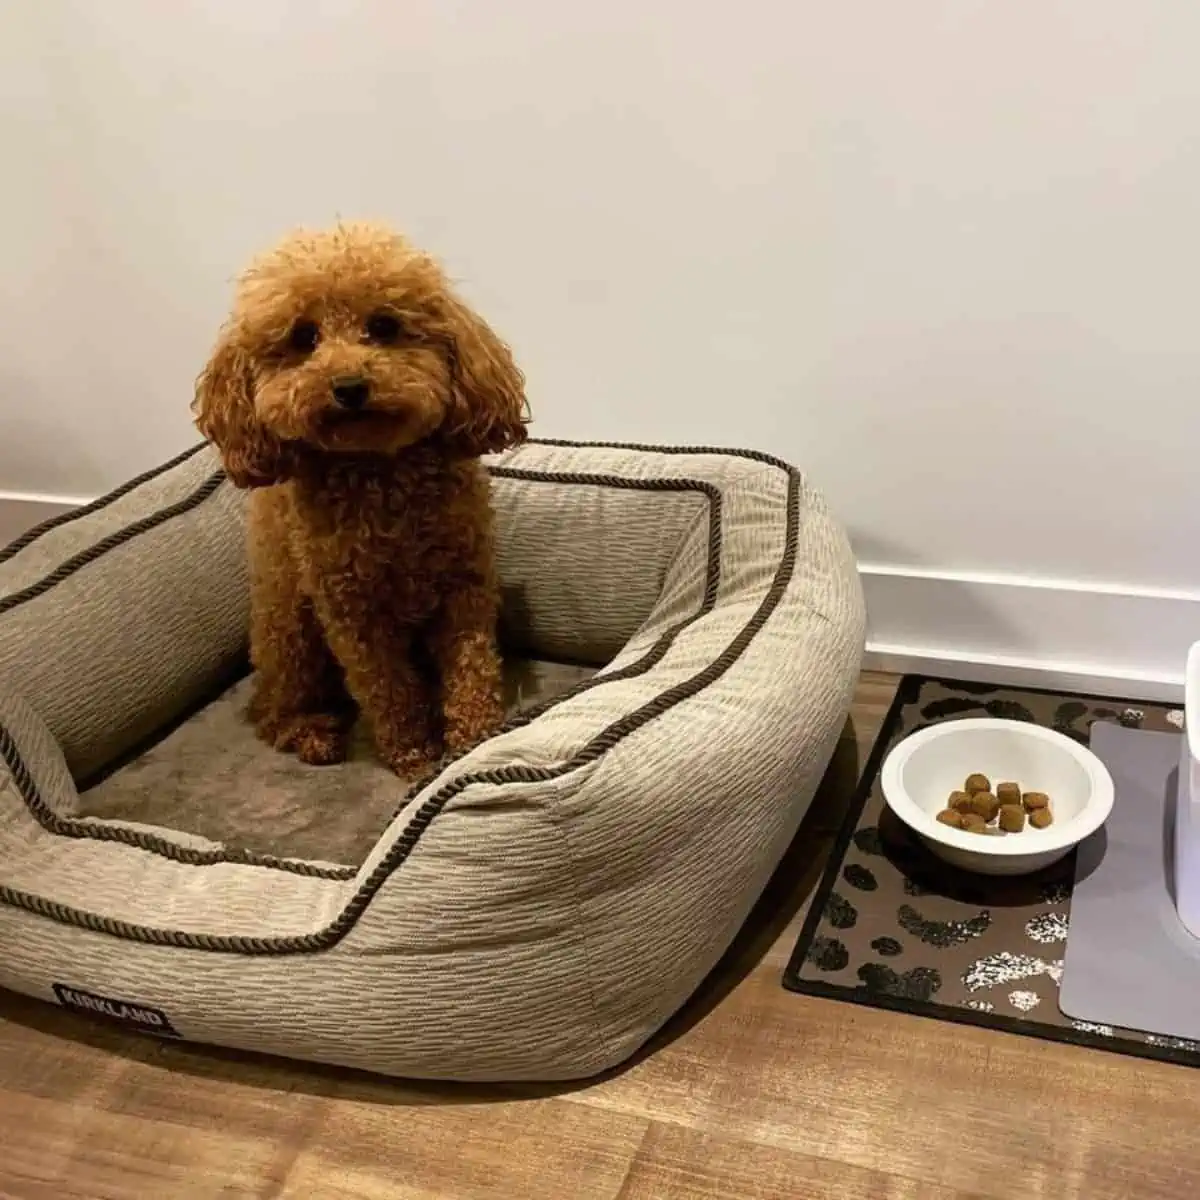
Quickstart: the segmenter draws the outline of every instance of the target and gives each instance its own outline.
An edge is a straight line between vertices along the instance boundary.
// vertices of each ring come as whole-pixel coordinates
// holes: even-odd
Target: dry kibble
[[[950,794],[947,804],[948,808],[957,812],[962,813],[970,810],[972,798],[970,794],[964,791],[955,791]]]
[[[1018,833],[1023,830],[1025,823],[1025,811],[1020,805],[1014,804],[1002,805],[999,811],[999,827],[1007,833]]]
[[[1002,804],[1020,804],[1022,798],[1019,783],[1009,781],[998,783],[995,790],[996,795]]]
[[[989,823],[995,819],[1000,808],[1000,802],[997,796],[988,791],[981,791],[973,794],[971,798],[970,809],[982,817],[985,823]]]
[[[1050,798],[1046,793],[1034,791],[1023,793],[1019,782],[1012,780],[998,782],[993,793],[988,777],[981,773],[972,773],[967,778],[962,789],[950,792],[945,809],[935,814],[939,823],[969,832],[1000,837],[1023,832],[1026,828],[1045,829],[1053,823]]]

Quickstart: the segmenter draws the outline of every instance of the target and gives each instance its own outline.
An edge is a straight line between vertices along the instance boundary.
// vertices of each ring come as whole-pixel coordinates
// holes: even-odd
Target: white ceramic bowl
[[[913,734],[894,747],[884,762],[880,781],[885,798],[895,815],[915,832],[937,856],[957,867],[990,875],[1017,875],[1036,871],[1055,862],[1102,825],[1111,811],[1114,792],[1112,779],[1102,762],[1087,748],[1064,735],[1030,723],[989,718],[950,720]],[[969,773],[982,772],[991,782],[1016,781],[1024,791],[1042,791],[1049,795],[1055,822],[1043,831],[1027,826],[1019,835],[987,836],[954,829],[935,820],[953,790],[961,789]]]

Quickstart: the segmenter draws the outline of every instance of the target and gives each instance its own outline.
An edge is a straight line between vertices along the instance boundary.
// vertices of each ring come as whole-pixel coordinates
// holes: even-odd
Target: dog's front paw
[[[348,732],[343,721],[335,717],[320,715],[304,715],[282,722],[273,739],[275,748],[284,752],[293,752],[300,761],[310,765],[323,766],[334,765],[345,761],[348,744]]]
[[[487,695],[471,696],[471,703],[460,703],[447,710],[445,720],[445,741],[447,751],[455,757],[463,755],[501,731],[504,724],[505,711],[497,698]]]
[[[398,777],[409,780],[429,774],[441,757],[439,749],[430,743],[423,745],[392,748],[381,751],[381,756],[385,764]]]
[[[317,766],[326,766],[339,764],[345,761],[347,754],[347,737],[342,731],[310,729],[297,738],[295,752],[298,759],[307,764]]]

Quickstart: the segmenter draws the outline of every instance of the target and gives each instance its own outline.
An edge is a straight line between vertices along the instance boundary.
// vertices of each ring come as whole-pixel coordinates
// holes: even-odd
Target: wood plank
[[[977,1195],[858,1168],[804,1154],[665,1125],[652,1124],[620,1193],[620,1200],[786,1200],[813,1197],[822,1200],[975,1200]]]
[[[196,1196],[264,1196],[276,1194],[295,1159],[294,1138],[305,1126],[289,1124],[287,1110],[277,1112],[282,1137],[274,1140],[251,1127],[238,1128],[239,1104],[232,1102],[224,1118],[207,1129],[194,1122],[163,1121],[146,1114],[126,1115],[118,1111],[123,1093],[115,1087],[92,1104],[80,1106],[37,1097],[21,1097],[8,1090],[0,1092],[0,1126],[5,1130],[0,1168],[0,1194],[9,1197],[78,1197],[82,1200],[145,1200],[149,1197]]]
[[[327,1200],[429,1200],[510,1197],[532,1200],[614,1200],[646,1132],[646,1121],[616,1113],[606,1113],[556,1099],[458,1103],[449,1092],[436,1093],[425,1103],[391,1103],[340,1097],[327,1107],[324,1120],[311,1133],[291,1169],[281,1195],[302,1200],[317,1196]]]

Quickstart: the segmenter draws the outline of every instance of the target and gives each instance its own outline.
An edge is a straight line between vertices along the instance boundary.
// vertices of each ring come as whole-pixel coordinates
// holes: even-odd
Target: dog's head
[[[509,351],[485,322],[454,295],[438,264],[393,232],[374,225],[343,225],[326,232],[295,234],[254,263],[240,279],[234,309],[198,382],[193,409],[199,430],[218,448],[231,481],[242,487],[266,486],[288,479],[300,453],[396,455],[419,443],[432,443],[448,456],[474,457],[516,445],[526,438],[524,380]]]

